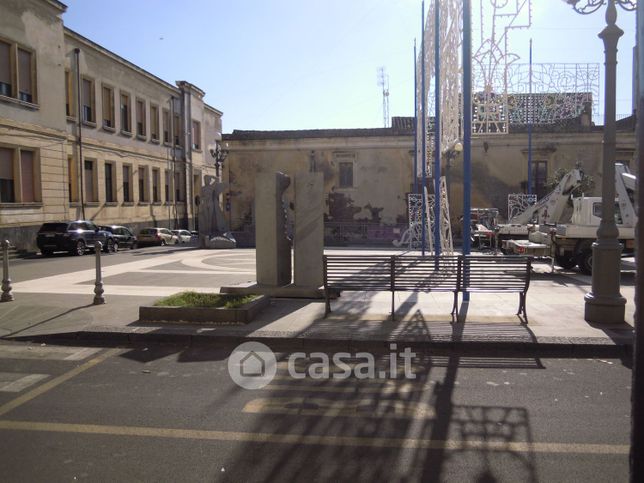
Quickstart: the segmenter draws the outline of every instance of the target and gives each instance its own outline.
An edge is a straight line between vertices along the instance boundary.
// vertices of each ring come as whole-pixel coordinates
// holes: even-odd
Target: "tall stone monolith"
[[[317,288],[323,285],[323,266],[324,232],[324,219],[323,174],[306,172],[295,175],[295,223],[294,238],[295,286],[302,287]]]
[[[256,268],[257,284],[267,286],[282,286],[290,284],[292,279],[291,258],[291,242],[287,233],[287,222],[286,203],[284,199],[284,193],[291,181],[289,176],[280,172],[261,172],[256,176],[255,187],[255,227],[256,249]]]

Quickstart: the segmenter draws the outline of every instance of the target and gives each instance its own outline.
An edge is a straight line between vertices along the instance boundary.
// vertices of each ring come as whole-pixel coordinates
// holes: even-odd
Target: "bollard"
[[[95,293],[93,304],[96,305],[105,304],[105,299],[103,296],[104,291],[103,286],[101,264],[101,259],[102,243],[99,241],[97,241],[95,247],[96,273],[96,277],[94,293]]]
[[[13,301],[14,299],[12,292],[11,280],[9,276],[9,271],[8,252],[10,244],[9,240],[2,240],[3,272],[3,277],[1,287],[2,291],[2,295],[0,297],[0,302],[4,302]]]

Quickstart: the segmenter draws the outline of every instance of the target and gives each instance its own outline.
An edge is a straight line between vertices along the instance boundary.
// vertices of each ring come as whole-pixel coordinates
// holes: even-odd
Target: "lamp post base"
[[[617,240],[597,240],[593,245],[593,255],[592,292],[585,295],[585,320],[597,324],[618,324],[624,322],[626,300],[619,291],[620,286],[621,246]]]

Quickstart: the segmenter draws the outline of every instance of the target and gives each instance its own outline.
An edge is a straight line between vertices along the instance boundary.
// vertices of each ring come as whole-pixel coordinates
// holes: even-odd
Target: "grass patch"
[[[154,306],[185,307],[199,307],[222,308],[235,309],[255,299],[258,295],[242,295],[224,294],[202,293],[191,291],[187,291],[175,294],[162,299],[155,302]]]

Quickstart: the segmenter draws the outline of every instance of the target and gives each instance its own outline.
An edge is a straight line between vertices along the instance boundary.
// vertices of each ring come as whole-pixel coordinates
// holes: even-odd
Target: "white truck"
[[[509,219],[507,224],[499,224],[496,228],[498,239],[501,241],[520,238],[527,239],[530,232],[534,225],[562,223],[567,204],[571,193],[582,182],[582,172],[577,167],[564,175],[554,190],[537,202],[519,214]]]
[[[563,268],[568,269],[577,265],[582,273],[588,274],[592,273],[592,244],[597,237],[596,233],[601,219],[601,197],[582,197],[573,199],[573,214],[570,224],[542,224],[534,231],[529,234],[529,240],[524,243],[517,242],[513,244],[508,244],[507,248],[510,253],[538,256],[552,256],[557,265]],[[637,221],[634,205],[635,176],[630,173],[627,166],[617,162],[615,170],[616,205],[615,216],[619,234],[618,238],[623,247],[622,256],[632,256],[634,249],[635,226]]]

